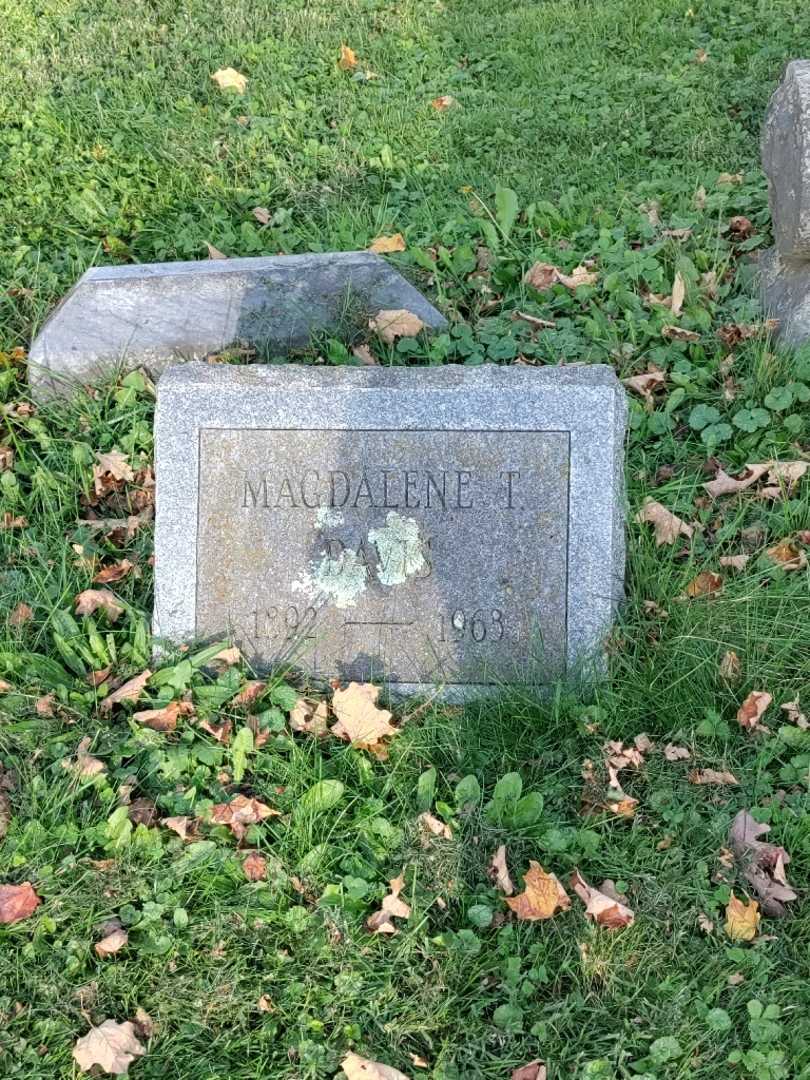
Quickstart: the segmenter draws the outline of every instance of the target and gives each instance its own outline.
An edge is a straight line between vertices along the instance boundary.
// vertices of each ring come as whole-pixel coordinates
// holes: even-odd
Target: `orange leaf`
[[[706,571],[699,574],[688,584],[685,591],[686,596],[693,599],[711,595],[717,592],[722,588],[723,580],[720,574]]]
[[[242,866],[245,876],[248,880],[253,882],[265,879],[267,874],[267,859],[254,850],[248,854],[243,862]]]
[[[600,926],[607,929],[617,929],[631,925],[634,921],[634,912],[619,901],[588,885],[576,869],[571,876],[571,886],[586,906],[586,916]]]
[[[398,930],[392,920],[396,918],[409,919],[411,912],[410,906],[398,897],[405,884],[403,875],[401,875],[389,882],[390,888],[390,893],[384,897],[380,910],[374,913],[367,919],[366,924],[369,929],[378,934],[382,933],[392,935],[397,934]]]
[[[89,589],[78,594],[75,598],[76,614],[83,616],[91,615],[100,608],[106,613],[110,622],[115,622],[119,616],[123,613],[124,609],[116,597],[111,591],[104,589],[99,590]]]
[[[747,697],[738,710],[737,715],[738,722],[742,728],[750,730],[768,730],[759,722],[772,702],[772,695],[763,691],[752,691]]]
[[[384,254],[406,251],[406,243],[402,233],[396,233],[388,236],[378,236],[371,244],[368,250],[378,254]]]
[[[505,897],[506,903],[521,921],[533,921],[551,918],[558,909],[567,910],[570,906],[570,899],[556,876],[545,872],[536,861],[530,860],[529,869],[523,878],[526,887],[524,892],[513,897]]]
[[[0,885],[0,924],[11,924],[29,917],[40,904],[42,900],[35,892],[30,882],[24,882],[19,885]]]
[[[101,704],[101,712],[109,712],[113,705],[125,701],[136,701],[153,673],[147,669],[129,680],[103,700]]]
[[[358,61],[355,52],[349,47],[342,43],[340,50],[340,56],[338,61],[338,65],[341,69],[346,71],[354,69],[357,65]]]

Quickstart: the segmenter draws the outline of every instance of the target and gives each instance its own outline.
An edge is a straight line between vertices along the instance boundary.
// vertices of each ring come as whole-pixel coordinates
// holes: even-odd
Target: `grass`
[[[39,8],[1,0],[0,191],[0,387],[12,467],[0,473],[3,510],[27,523],[1,531],[3,613],[28,605],[32,614],[0,639],[0,751],[12,814],[0,846],[0,882],[31,881],[44,902],[30,918],[0,930],[0,1059],[3,1077],[73,1077],[72,1044],[100,1020],[149,1013],[155,1028],[133,1078],[332,1078],[348,1049],[430,1080],[495,1080],[539,1056],[554,1080],[739,1076],[759,1080],[810,1076],[807,976],[810,739],[777,709],[798,697],[807,712],[810,677],[808,571],[775,567],[765,550],[810,528],[808,477],[773,501],[748,493],[710,501],[702,487],[719,463],[733,475],[751,461],[807,459],[810,355],[782,351],[760,324],[748,259],[770,239],[765,183],[758,165],[758,124],[784,58],[804,52],[810,14],[784,0],[753,3],[458,3],[226,5],[56,0]],[[230,255],[354,248],[401,230],[409,247],[395,262],[433,294],[452,320],[448,334],[375,352],[389,363],[608,362],[625,378],[658,366],[667,375],[650,408],[633,394],[627,464],[630,517],[627,602],[610,644],[610,676],[589,697],[562,685],[545,701],[513,695],[463,709],[407,705],[387,762],[340,742],[291,733],[287,715],[295,695],[279,675],[252,709],[269,738],[244,762],[191,719],[164,735],[131,721],[132,705],[100,709],[112,685],[146,667],[152,580],[149,524],[128,537],[83,525],[90,517],[121,518],[149,503],[148,474],[92,503],[95,453],[118,449],[140,470],[151,462],[153,389],[138,375],[66,404],[28,412],[22,353],[50,304],[93,262],[205,257],[207,241]],[[722,929],[730,889],[744,896],[745,881],[721,859],[732,817],[751,808],[792,856],[788,876],[801,895],[786,919],[765,918],[755,943],[731,942]],[[513,921],[486,871],[491,854],[503,842],[516,881],[534,858],[565,881],[575,866],[592,885],[612,879],[637,915],[633,926],[612,933],[587,923],[580,903],[540,924]],[[149,799],[160,817],[201,813],[239,791],[258,796],[283,814],[250,829],[245,844],[268,858],[267,880],[246,882],[234,836],[208,824],[186,845],[166,827],[129,823],[125,800]],[[170,656],[137,708],[190,695],[199,719],[248,726],[232,696],[250,673],[216,671]],[[582,761],[601,762],[606,739],[631,740],[643,731],[658,744],[639,772],[622,772],[623,787],[640,802],[633,818],[581,813]],[[74,599],[100,568],[125,558],[136,568],[111,587],[125,612],[73,619]],[[661,546],[632,517],[649,494],[697,528],[691,540]],[[402,869],[412,914],[393,938],[370,935],[364,921]],[[594,259],[596,285],[536,293],[521,280],[536,259],[570,268]],[[533,799],[523,817],[486,810],[498,780],[516,771]],[[773,693],[767,735],[744,732],[734,715],[753,689]],[[92,949],[110,918],[128,927],[129,946],[105,961]],[[63,767],[85,735],[105,771],[86,779]],[[249,77],[244,97],[220,93],[208,75],[230,64]],[[453,840],[424,839],[415,818],[427,806],[452,826]],[[710,788],[688,782],[691,768],[732,770],[740,785]],[[722,590],[711,598],[681,599],[702,571],[722,572]],[[677,272],[687,285],[681,318],[644,297],[670,294]],[[335,66],[342,41],[378,79],[359,78]],[[333,807],[304,796],[324,778],[344,785]],[[729,649],[740,658],[740,678],[724,679],[718,664]],[[667,762],[660,749],[669,741],[689,748],[690,761]],[[554,320],[558,329],[536,332],[515,310]],[[721,556],[752,554],[741,573],[720,567]],[[458,799],[457,784],[472,774],[482,795]],[[672,340],[661,331],[675,321],[696,340]],[[328,363],[350,359],[335,341],[322,349]],[[110,666],[110,676],[93,689],[85,673]],[[429,105],[441,93],[459,102],[444,113]],[[267,227],[252,216],[255,205],[271,210]]]

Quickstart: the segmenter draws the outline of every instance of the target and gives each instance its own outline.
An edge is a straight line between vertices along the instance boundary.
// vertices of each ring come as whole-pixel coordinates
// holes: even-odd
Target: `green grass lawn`
[[[94,1024],[150,1016],[132,1077],[207,1080],[343,1078],[339,1064],[350,1050],[421,1080],[502,1080],[533,1059],[545,1061],[550,1079],[810,1078],[808,869],[810,865],[810,734],[779,706],[795,700],[810,715],[810,474],[711,499],[703,484],[753,463],[810,459],[810,352],[781,351],[763,323],[752,289],[753,259],[771,238],[757,132],[784,59],[808,53],[810,10],[790,0],[484,3],[363,0],[272,5],[155,0],[0,0],[0,340],[2,545],[0,672],[0,884],[31,882],[43,902],[28,918],[0,927],[0,1075],[48,1079],[79,1076],[71,1049]],[[611,363],[622,378],[662,371],[648,398],[631,390],[627,603],[609,645],[610,675],[592,694],[564,685],[542,700],[514,694],[460,709],[415,702],[397,709],[388,758],[290,728],[297,691],[280,673],[246,706],[234,699],[251,674],[193,651],[166,658],[135,701],[104,708],[104,698],[150,662],[152,386],[138,374],[70,403],[31,410],[23,354],[45,312],[91,263],[206,257],[208,242],[229,256],[356,248],[401,231],[408,248],[393,260],[447,312],[452,328],[431,341],[372,347],[384,363]],[[783,919],[765,913],[754,941],[732,940],[723,928],[729,896],[757,897],[727,853],[730,822],[746,808],[791,855],[787,876],[799,895]],[[534,923],[514,918],[487,869],[501,843],[518,890],[531,859],[558,876],[571,894],[571,909]],[[591,923],[568,883],[575,867],[592,886],[611,880],[636,919],[614,931]],[[645,734],[656,746],[619,779],[633,805],[620,815],[606,793],[605,743]],[[210,811],[240,793],[279,810],[238,839]],[[595,283],[537,291],[522,280],[536,260],[569,270],[588,261]],[[411,914],[390,937],[365,926],[400,872]],[[648,495],[694,529],[657,547],[652,527],[633,520]],[[110,588],[122,613],[77,615],[73,598],[88,588]],[[735,716],[751,690],[774,696],[760,733],[742,728]],[[186,703],[173,732],[152,731],[132,713]],[[99,453],[121,452],[135,475],[94,480]],[[219,91],[209,75],[231,65],[248,78],[245,95]],[[129,933],[126,947],[104,959],[94,951],[115,920]],[[450,826],[451,839],[426,834],[417,816],[426,809]],[[248,881],[242,863],[248,849],[267,859],[264,879]],[[692,783],[705,769],[732,772],[737,785]],[[718,573],[720,589],[690,598],[690,582]],[[200,818],[185,841],[159,819]],[[681,315],[661,304],[678,281],[685,292]],[[329,364],[351,359],[339,342],[322,343]],[[358,54],[354,71],[337,67],[341,43]],[[100,586],[92,578],[110,565],[124,576]],[[787,569],[767,550],[789,542]],[[540,331],[515,311],[556,323]],[[441,94],[456,100],[443,112],[430,105]],[[750,555],[740,570],[720,559]]]

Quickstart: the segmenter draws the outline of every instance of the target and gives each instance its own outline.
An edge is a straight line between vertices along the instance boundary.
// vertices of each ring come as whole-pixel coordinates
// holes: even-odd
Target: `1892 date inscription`
[[[286,662],[322,677],[385,678],[392,682],[461,684],[530,680],[559,673],[564,665],[567,577],[569,435],[555,432],[473,431],[204,430],[200,436],[197,611],[197,632],[202,638],[222,628],[223,616],[248,657],[260,668]]]

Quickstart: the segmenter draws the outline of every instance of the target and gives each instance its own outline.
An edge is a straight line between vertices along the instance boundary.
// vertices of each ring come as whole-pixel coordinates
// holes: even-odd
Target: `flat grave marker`
[[[193,363],[170,369],[159,382],[156,424],[157,498],[155,634],[175,642],[231,636],[259,670],[286,663],[318,679],[379,679],[406,693],[442,685],[450,694],[475,692],[497,683],[545,683],[591,658],[610,624],[622,590],[624,565],[622,468],[625,409],[624,393],[611,369],[593,366],[557,368],[332,369],[292,365],[235,367]]]

